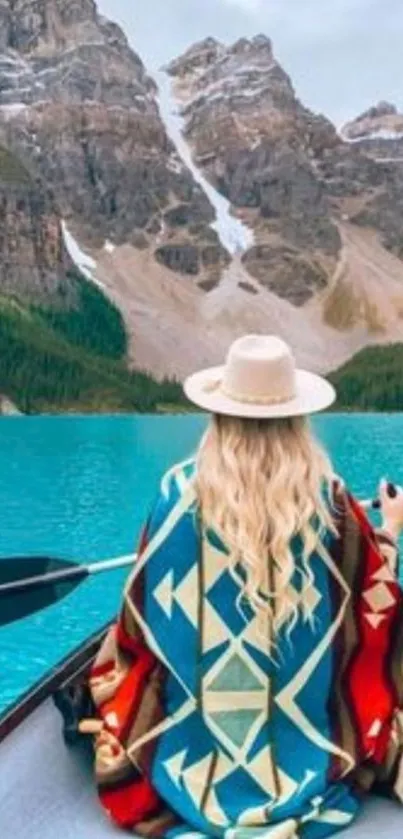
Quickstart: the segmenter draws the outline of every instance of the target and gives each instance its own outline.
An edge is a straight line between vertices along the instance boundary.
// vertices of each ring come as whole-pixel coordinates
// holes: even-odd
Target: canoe
[[[105,817],[98,803],[92,775],[91,756],[80,748],[66,746],[62,734],[62,718],[51,696],[52,692],[75,679],[90,664],[101,635],[91,639],[67,660],[28,696],[24,697],[21,706],[0,721],[0,763],[1,769],[0,794],[0,836],[22,839],[54,839],[58,836],[68,839],[112,839],[126,835],[112,825]],[[370,796],[354,826],[337,834],[344,839],[403,839],[403,809],[390,801]]]

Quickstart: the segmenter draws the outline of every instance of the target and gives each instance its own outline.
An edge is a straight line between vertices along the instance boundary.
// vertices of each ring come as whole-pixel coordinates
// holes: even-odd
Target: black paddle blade
[[[58,602],[72,592],[75,588],[87,575],[87,570],[68,561],[43,557],[16,557],[0,559],[0,627],[34,614]]]

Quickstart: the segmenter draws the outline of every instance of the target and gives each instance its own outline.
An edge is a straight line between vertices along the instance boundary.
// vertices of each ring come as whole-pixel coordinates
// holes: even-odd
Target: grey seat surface
[[[97,801],[89,765],[73,750],[65,748],[61,736],[61,720],[52,703],[47,703],[26,721],[0,745],[0,836],[15,839],[113,839],[124,835],[105,819]],[[369,800],[354,826],[337,835],[347,839],[403,839],[403,809],[390,802],[374,798]]]

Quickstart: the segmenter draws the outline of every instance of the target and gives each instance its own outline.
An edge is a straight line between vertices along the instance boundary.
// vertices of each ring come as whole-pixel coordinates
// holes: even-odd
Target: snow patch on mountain
[[[82,275],[100,288],[105,288],[104,284],[96,278],[96,271],[97,265],[94,259],[84,252],[67,227],[66,222],[62,220],[61,224],[64,243],[71,259]]]
[[[191,172],[194,178],[208,198],[215,210],[216,220],[210,225],[216,232],[223,247],[232,255],[244,252],[254,245],[254,232],[241,221],[232,215],[230,202],[213,187],[193,161],[192,151],[184,135],[184,119],[182,115],[180,106],[176,101],[172,91],[172,83],[170,77],[165,72],[161,71],[154,75],[158,86],[157,99],[161,116],[166,128],[168,135],[176,148],[178,155]]]
[[[0,111],[5,118],[5,119],[14,117],[23,111],[28,107],[23,103],[16,102],[12,103],[0,105]]]
[[[347,136],[343,130],[340,132],[340,136],[343,141],[352,144],[368,141],[377,141],[379,140],[394,141],[403,139],[403,132],[384,129],[379,129],[374,131],[354,137]]]
[[[234,67],[230,74],[224,75],[220,78],[208,84],[203,82],[205,73],[196,74],[202,87],[192,98],[186,100],[184,112],[201,102],[207,99],[209,103],[224,96],[232,97],[236,95],[241,96],[254,95],[261,94],[268,85],[267,78],[271,71],[277,68],[277,64],[274,60],[270,65],[261,66],[257,65],[244,65],[240,67]],[[246,76],[247,84],[243,80]]]

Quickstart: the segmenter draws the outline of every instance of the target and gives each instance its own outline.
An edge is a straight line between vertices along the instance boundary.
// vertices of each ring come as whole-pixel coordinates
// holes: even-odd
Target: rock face
[[[332,216],[324,184],[317,171],[317,158],[327,149],[341,145],[334,127],[323,117],[317,117],[302,106],[296,97],[290,79],[275,59],[270,39],[262,35],[250,40],[242,39],[229,48],[211,38],[196,45],[168,67],[168,72],[174,77],[176,92],[182,104],[187,136],[194,150],[195,158],[211,182],[227,197],[238,212],[245,215],[254,228],[257,245],[244,256],[245,264],[254,275],[278,293],[300,305],[325,284],[327,274],[333,270],[340,248],[340,237]]]
[[[22,416],[23,414],[15,404],[6,396],[0,395],[0,416]]]
[[[207,177],[230,201],[235,211],[248,221],[255,233],[255,246],[244,255],[243,261],[250,273],[269,289],[297,305],[302,305],[330,282],[341,253],[340,224],[347,220],[363,228],[372,228],[380,234],[383,245],[401,258],[403,251],[403,117],[392,104],[381,102],[344,127],[339,135],[326,117],[314,115],[298,101],[290,79],[276,60],[270,39],[261,35],[250,40],[241,39],[230,47],[210,38],[197,44],[168,66],[168,71],[174,79],[176,93],[181,103],[187,134],[196,159]]]
[[[341,135],[348,145],[351,160],[355,159],[356,163],[353,173],[352,186],[361,197],[357,207],[353,206],[352,219],[355,223],[366,227],[370,226],[380,231],[385,246],[403,259],[403,116],[394,105],[387,102],[381,102],[342,128]]]
[[[140,59],[130,48],[121,28],[99,16],[93,0],[18,0],[0,1],[1,42],[0,69],[0,139],[30,164],[52,189],[61,215],[73,219],[85,238],[94,244],[101,244],[106,238],[117,243],[141,241],[143,246],[151,246],[159,234],[159,245],[187,244],[196,248],[204,246],[210,239],[213,211],[207,199],[177,155],[160,118],[156,101],[156,85],[148,75]],[[189,224],[197,220],[200,227],[197,235],[188,232]],[[178,225],[182,232],[177,242]]]
[[[392,142],[403,140],[403,115],[399,113],[395,105],[383,101],[369,109],[355,119],[344,126],[341,133],[344,140],[348,142],[358,142],[367,144],[365,147],[370,151],[372,142],[372,148],[377,148],[378,142],[387,141]]]
[[[304,131],[299,140],[302,147],[337,144],[338,140],[334,127],[323,117],[317,117],[302,106],[296,97],[289,77],[275,59],[271,40],[262,34],[250,40],[242,38],[229,48],[210,38],[194,46],[183,56],[169,64],[168,71],[177,79],[177,89],[184,102],[183,112],[187,118],[187,132],[190,137],[194,133],[195,156],[203,162],[207,158],[222,154],[224,150],[244,151],[260,145],[265,138],[280,139],[294,135],[296,124]],[[222,128],[224,124],[228,131],[225,144],[223,143]]]
[[[52,198],[45,190],[42,184],[33,178],[21,162],[4,149],[0,148],[0,294],[17,294],[21,297],[48,305],[59,305],[69,303],[71,299],[71,292],[66,273],[69,264],[63,245],[60,223]]]
[[[167,67],[182,114],[168,108],[160,75],[158,88],[120,29],[100,16],[92,0],[0,0],[0,150],[0,275],[3,291],[70,302],[60,219],[97,268],[93,278],[122,310],[130,337],[129,362],[160,375],[184,375],[197,365],[219,363],[231,339],[246,331],[276,331],[293,344],[300,364],[327,371],[370,342],[401,340],[403,316],[403,117],[388,103],[379,103],[338,132],[325,117],[312,114],[296,97],[290,78],[276,60],[270,39],[262,35],[226,46],[211,37],[194,46]]]

